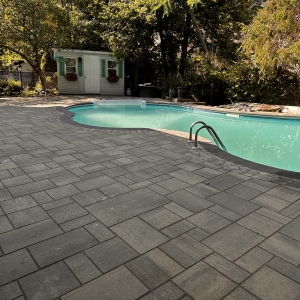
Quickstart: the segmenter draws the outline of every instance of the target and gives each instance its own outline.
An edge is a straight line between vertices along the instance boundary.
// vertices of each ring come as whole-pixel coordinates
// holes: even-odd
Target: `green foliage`
[[[70,45],[70,24],[69,13],[67,9],[69,5],[63,5],[63,2],[56,0],[0,0],[0,48],[16,53],[29,63],[40,78],[43,85],[46,84],[42,69],[45,55],[51,47],[59,46]]]
[[[171,88],[176,88],[180,86],[183,86],[183,80],[180,74],[176,73],[172,73],[168,76],[167,81],[167,83],[170,89]]]
[[[215,106],[222,104],[226,102],[226,95],[225,93],[227,86],[226,70],[223,62],[218,59],[216,55],[207,55],[205,56],[199,56],[195,62],[198,70],[197,74],[190,77],[190,81],[192,82],[191,89],[192,94],[196,101],[206,102],[207,104]]]
[[[21,83],[22,82],[11,79],[6,79],[8,80],[1,79],[0,82],[0,95],[11,96],[20,95],[21,92],[23,88],[22,89]]]
[[[259,67],[261,72],[264,76],[271,77],[277,73],[277,69],[282,68],[299,74],[300,52],[300,20],[299,16],[300,12],[300,0],[267,0],[263,7],[258,13],[253,22],[248,26],[244,28],[244,33],[245,37],[242,44],[242,49],[247,53],[253,57],[253,62]]]
[[[259,73],[259,69],[252,64],[245,60],[241,60],[241,61],[232,65],[228,65],[226,69],[227,77],[227,86],[226,93],[227,97],[236,102],[250,102],[270,104],[295,105],[299,105],[299,94],[300,90],[299,79],[295,74],[287,70],[281,68],[277,69],[277,73],[272,75],[274,77],[261,77]]]

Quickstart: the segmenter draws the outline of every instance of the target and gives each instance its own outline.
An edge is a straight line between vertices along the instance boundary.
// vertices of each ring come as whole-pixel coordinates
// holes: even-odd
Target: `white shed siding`
[[[83,94],[85,93],[84,84],[84,73],[83,76],[78,76],[78,80],[76,81],[69,81],[65,79],[65,77],[60,75],[59,71],[58,72],[58,84],[59,92],[62,94]],[[77,54],[79,53],[70,52],[72,51],[63,51],[60,53],[59,51],[58,56],[61,56],[65,58],[74,58],[78,60],[78,57],[82,56]],[[78,61],[77,62],[77,76],[78,74]],[[59,70],[59,66],[58,65],[58,70]]]
[[[118,82],[114,83],[108,82],[107,77],[108,76],[107,69],[107,61],[116,59],[111,57],[108,52],[92,51],[82,50],[62,50],[54,49],[54,51],[58,57],[71,58],[76,58],[77,64],[77,69],[78,81],[69,81],[65,79],[65,77],[60,75],[58,62],[58,86],[60,94],[85,94],[85,86],[84,63],[84,55],[93,56],[99,56],[100,79],[99,77],[100,87],[100,94],[107,95],[124,95],[125,74],[124,73],[125,66],[124,65],[124,61],[120,62],[123,64],[122,70],[122,74],[119,74],[119,68],[117,68],[117,74],[120,78]],[[79,76],[78,71],[78,59],[80,56],[82,59],[82,76]],[[105,59],[105,77],[102,77],[101,62],[102,59]]]
[[[124,95],[124,82],[125,84],[124,75],[125,77],[124,70],[124,61],[118,62],[123,64],[122,73],[123,74],[119,74],[119,70],[117,66],[117,75],[122,78],[120,78],[117,83],[110,83],[107,79],[108,76],[107,61],[112,60],[113,60],[113,56],[112,58],[108,53],[106,56],[101,57],[101,59],[105,59],[105,67],[106,65],[105,74],[105,78],[102,78],[101,73],[103,72],[100,73],[101,79],[101,94],[106,95]]]

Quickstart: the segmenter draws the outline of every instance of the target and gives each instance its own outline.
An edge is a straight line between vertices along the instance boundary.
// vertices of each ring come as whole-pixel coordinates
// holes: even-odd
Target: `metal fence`
[[[38,76],[35,72],[29,71],[24,72],[12,71],[0,71],[0,79],[12,79],[17,81],[21,81],[24,88],[30,86],[34,87],[39,81],[40,81]],[[45,72],[45,77],[49,76],[51,77],[51,81],[50,83],[51,87],[57,87],[57,83],[55,78],[54,76],[55,72]]]

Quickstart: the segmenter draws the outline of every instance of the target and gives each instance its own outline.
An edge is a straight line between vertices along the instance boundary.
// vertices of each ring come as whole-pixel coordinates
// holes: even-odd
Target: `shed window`
[[[74,58],[66,58],[65,66],[66,74],[72,74],[77,73],[76,70],[76,59]]]
[[[117,75],[117,62],[115,61],[107,61],[108,66],[107,70],[108,68],[108,77],[112,75]]]

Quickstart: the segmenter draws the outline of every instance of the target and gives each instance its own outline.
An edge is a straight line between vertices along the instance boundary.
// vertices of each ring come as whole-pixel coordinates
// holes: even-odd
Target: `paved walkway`
[[[75,126],[61,121],[63,114],[44,99],[29,100],[27,104],[0,99],[0,299],[20,299],[102,300],[113,299],[173,300],[178,299],[275,300],[300,299],[300,180],[268,168],[256,168],[254,163],[250,166],[223,153],[214,146],[201,143],[199,150],[192,150],[186,139],[163,132],[147,130],[109,130]],[[83,100],[55,98],[53,105],[65,105]]]

